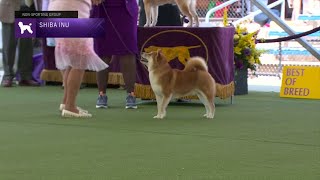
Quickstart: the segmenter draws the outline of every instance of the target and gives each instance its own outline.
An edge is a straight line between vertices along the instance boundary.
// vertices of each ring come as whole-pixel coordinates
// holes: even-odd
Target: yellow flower
[[[252,55],[249,59],[249,63],[252,64],[256,63],[255,62],[255,60],[253,56]]]
[[[234,53],[240,55],[241,55],[241,50],[243,49],[239,47],[235,47],[234,49]]]
[[[239,26],[241,25],[237,25],[235,29],[235,34],[233,38],[234,40],[234,55],[237,59],[241,59],[247,67],[253,70],[255,70],[255,64],[261,64],[259,57],[261,56],[262,52],[262,51],[256,49],[256,36],[258,32],[248,33],[247,29],[244,27]],[[234,63],[236,63],[235,60]]]
[[[255,60],[256,65],[257,64],[261,64],[261,62],[259,58],[258,58],[256,59]]]
[[[234,40],[239,40],[240,36],[236,34],[234,36]]]

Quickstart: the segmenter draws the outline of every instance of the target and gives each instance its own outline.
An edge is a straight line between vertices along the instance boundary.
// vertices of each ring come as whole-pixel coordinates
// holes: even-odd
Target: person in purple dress
[[[101,4],[94,6],[91,13],[91,18],[104,18],[106,23],[105,32],[105,36],[102,38],[96,38],[94,41],[94,47],[97,54],[108,64],[113,60],[120,61],[120,69],[123,76],[127,93],[126,102],[126,109],[137,109],[135,94],[134,96],[134,86],[136,79],[136,56],[138,52],[137,41],[137,35],[138,7],[137,0],[105,0]],[[99,93],[96,105],[96,108],[104,108],[108,107],[108,99],[106,94],[108,75],[108,70],[106,69],[97,73],[97,82]]]

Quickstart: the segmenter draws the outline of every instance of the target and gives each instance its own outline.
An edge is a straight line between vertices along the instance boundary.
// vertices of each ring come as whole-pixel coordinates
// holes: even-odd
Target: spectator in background
[[[14,17],[14,12],[20,10],[25,11],[29,11],[34,10],[34,4],[29,0],[2,0],[0,3],[0,20],[2,23],[3,53],[2,51],[3,58],[4,76],[1,85],[4,87],[12,87],[14,78],[16,74],[13,69],[15,62],[16,56],[15,58],[17,46],[18,46],[18,66],[17,70],[20,74],[19,86],[39,86],[39,83],[38,83],[32,79],[33,63],[33,48],[32,39],[28,38],[24,38],[18,39],[15,38]]]
[[[254,21],[260,25],[261,27],[265,26],[266,27],[270,27],[270,24],[271,20],[266,14],[262,13],[259,14],[254,17]],[[276,16],[280,17],[281,5],[278,5],[271,9],[271,10]],[[268,5],[277,1],[278,0],[264,0],[260,2],[262,2],[266,4],[264,5]]]

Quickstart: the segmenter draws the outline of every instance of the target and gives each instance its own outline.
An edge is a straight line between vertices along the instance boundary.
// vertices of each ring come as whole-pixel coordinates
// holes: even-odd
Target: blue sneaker
[[[134,96],[130,95],[128,95],[126,99],[126,109],[137,109],[136,100],[136,98]]]
[[[108,107],[107,103],[108,99],[107,96],[103,95],[99,95],[99,96],[96,103],[96,108],[107,108]]]

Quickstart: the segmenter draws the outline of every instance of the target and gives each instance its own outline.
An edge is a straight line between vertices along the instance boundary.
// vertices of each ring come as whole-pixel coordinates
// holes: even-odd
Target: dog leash
[[[115,26],[110,17],[108,13],[104,3],[102,3],[103,8],[106,15],[113,29],[116,33],[121,42],[130,53],[135,54],[135,53],[130,50],[124,41],[118,30]]]
[[[104,3],[102,3],[103,8],[106,15],[113,29],[116,33],[121,42],[130,53],[135,54],[135,53],[130,50],[124,41],[122,37],[112,21],[109,15]],[[182,22],[188,23],[189,22],[188,18],[187,20],[185,15],[182,15]]]

